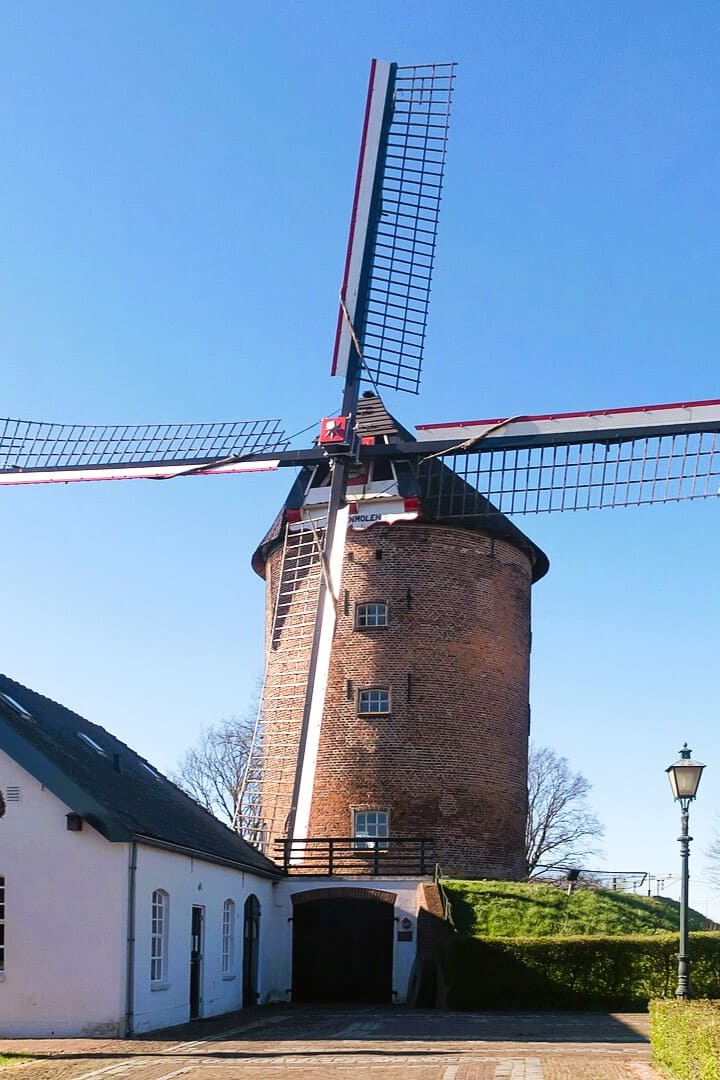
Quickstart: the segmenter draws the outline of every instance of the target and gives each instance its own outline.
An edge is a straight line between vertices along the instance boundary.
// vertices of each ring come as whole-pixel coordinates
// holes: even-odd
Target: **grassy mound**
[[[649,934],[679,930],[679,904],[666,898],[641,896],[614,891],[577,888],[569,896],[564,888],[538,883],[471,881],[442,881],[450,903],[453,920],[458,931],[463,934],[486,937],[536,937],[585,935],[604,936]],[[690,929],[694,931],[715,929],[715,924],[696,912],[690,911]]]

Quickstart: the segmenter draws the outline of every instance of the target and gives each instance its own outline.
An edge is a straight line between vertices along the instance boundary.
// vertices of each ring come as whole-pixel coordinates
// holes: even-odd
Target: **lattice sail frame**
[[[494,511],[512,515],[586,509],[600,509],[708,498],[720,495],[720,401],[700,401],[629,409],[423,426],[419,433],[425,441],[460,434],[466,437],[446,454],[431,455],[418,466],[428,474],[433,513],[444,518],[482,517]],[[455,474],[454,478],[432,464],[442,459]]]
[[[332,374],[346,376],[353,352],[360,355],[363,379],[374,385],[418,393],[428,312],[455,68],[453,62],[403,67],[373,60],[362,138],[332,369]]]
[[[286,529],[282,557],[277,580],[267,651],[261,701],[256,718],[248,759],[239,789],[233,824],[250,843],[266,854],[272,840],[282,835],[291,806],[291,798],[297,765],[307,684],[307,673],[322,573],[322,559],[325,522],[321,520],[317,523],[309,522],[294,530]],[[268,659],[276,652],[282,659],[271,666]]]
[[[540,446],[533,448],[448,457],[444,462],[473,490],[459,491],[439,482],[434,493],[434,513],[441,518],[463,518],[486,515],[488,511],[477,507],[476,491],[482,492],[498,511],[506,515],[532,514],[558,511],[602,509],[707,498],[720,494],[720,434],[706,433],[636,439],[618,444],[595,443],[564,446]]]
[[[194,472],[231,472],[274,468],[273,461],[253,463],[241,460],[249,455],[276,453],[287,449],[288,442],[277,420],[258,420],[209,423],[125,425],[60,424],[0,418],[0,485],[134,478],[163,478]]]

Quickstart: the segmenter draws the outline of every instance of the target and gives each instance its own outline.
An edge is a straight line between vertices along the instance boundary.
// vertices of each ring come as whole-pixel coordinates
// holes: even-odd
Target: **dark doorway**
[[[257,1004],[258,994],[259,939],[260,931],[260,920],[261,910],[259,902],[255,895],[250,895],[245,903],[244,910],[243,937],[243,972],[242,1001],[243,1007],[253,1006]]]
[[[390,1003],[392,999],[392,978],[394,911],[393,904],[371,898],[326,897],[296,904],[293,914],[293,1002],[352,1003]]]
[[[201,999],[201,984],[204,910],[202,906],[193,906],[191,920],[190,982],[190,1020],[200,1017]]]

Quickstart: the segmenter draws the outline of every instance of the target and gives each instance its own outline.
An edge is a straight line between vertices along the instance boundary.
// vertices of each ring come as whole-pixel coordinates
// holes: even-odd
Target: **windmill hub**
[[[319,444],[327,454],[333,456],[348,455],[357,457],[358,441],[357,434],[352,428],[349,415],[322,419],[320,429]]]

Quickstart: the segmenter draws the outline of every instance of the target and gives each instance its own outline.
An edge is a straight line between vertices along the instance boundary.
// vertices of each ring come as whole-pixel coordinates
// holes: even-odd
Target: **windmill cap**
[[[425,462],[418,474],[420,513],[423,525],[443,525],[492,536],[504,540],[523,551],[529,559],[532,567],[532,582],[539,581],[549,570],[549,559],[542,550],[481,493],[471,486],[440,459]],[[357,427],[360,438],[386,436],[390,442],[416,442],[415,437],[390,414],[379,396],[371,391],[365,391],[358,402]],[[285,511],[288,506],[297,506],[298,491],[304,492],[312,472],[312,468],[304,468],[297,478],[283,507],[252,556],[252,567],[260,577],[265,577],[265,565],[269,555],[283,542],[286,520]],[[441,490],[444,496],[457,496],[457,502],[468,508],[467,516],[455,517],[445,516],[437,512],[438,494]]]

